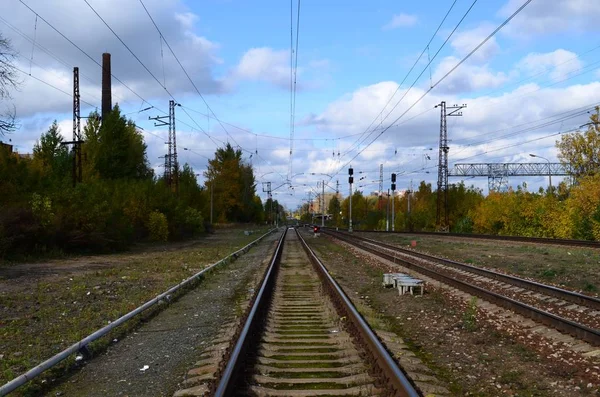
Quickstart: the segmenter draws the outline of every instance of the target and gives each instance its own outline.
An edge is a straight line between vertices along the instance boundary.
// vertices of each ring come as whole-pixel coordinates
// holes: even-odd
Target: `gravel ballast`
[[[130,396],[169,396],[179,388],[187,368],[193,365],[205,343],[213,339],[223,323],[232,320],[237,314],[237,301],[245,296],[252,287],[257,273],[263,271],[268,262],[280,233],[276,232],[267,237],[258,245],[235,261],[224,266],[211,273],[194,288],[175,301],[124,339],[115,343],[103,354],[84,364],[82,369],[46,395],[91,396],[123,395]]]

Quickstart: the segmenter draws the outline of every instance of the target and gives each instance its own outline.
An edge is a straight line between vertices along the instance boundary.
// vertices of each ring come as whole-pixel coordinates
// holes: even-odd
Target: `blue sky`
[[[427,57],[434,55],[474,1],[459,0],[411,75],[392,96],[450,7],[453,1],[402,2],[381,0],[363,1],[301,2],[293,168],[293,174],[304,173],[292,179],[293,190],[283,185],[277,198],[294,209],[322,177],[310,173],[325,173],[340,181],[343,192],[347,191],[345,164],[350,162],[356,170],[369,171],[369,180],[377,179],[379,164],[383,164],[387,181],[392,170],[402,174],[397,185],[403,189],[422,180],[436,184],[439,111],[432,108],[441,101],[469,104],[462,117],[449,120],[450,166],[455,162],[529,162],[531,151],[556,162],[555,134],[570,130],[585,122],[587,114],[573,115],[577,109],[585,111],[600,102],[598,21],[600,5],[596,0],[533,0],[514,20],[403,116],[419,97],[525,1],[521,0],[479,0],[427,69]],[[167,109],[169,97],[162,85],[185,107],[177,110],[180,161],[189,162],[201,173],[217,145],[212,141],[240,144],[260,179],[280,186],[289,175],[290,97],[290,3],[275,1],[207,0],[144,0],[145,5],[217,117],[224,123],[227,134],[217,120],[206,118],[207,108],[164,45],[159,35],[138,0],[87,0],[159,80],[147,73],[82,0],[78,6],[56,0],[4,0],[0,5],[0,32],[11,40],[19,55],[17,65],[21,70],[70,93],[72,66],[79,66],[82,74],[82,100],[99,107],[100,68],[38,18],[23,5],[23,1],[98,61],[105,50],[113,55],[113,74],[133,89],[129,91],[113,79],[113,99],[144,129],[150,162],[160,172],[158,157],[164,153],[165,128],[155,128],[147,119]],[[66,137],[71,134],[71,97],[23,74],[21,89],[12,96],[22,128],[2,140],[11,140],[21,152],[29,152],[37,137],[57,118]],[[376,127],[386,127],[399,117],[402,125],[391,128],[368,147],[371,137],[360,143],[360,133]],[[534,189],[547,183],[541,178],[511,179],[512,184],[528,182]],[[486,189],[486,179],[471,179],[464,182]],[[383,110],[384,117],[402,96],[406,96],[385,120],[376,117]],[[407,94],[406,90],[422,70],[423,76]],[[360,188],[369,193],[377,188],[376,183]],[[293,21],[295,30],[297,1],[293,1]],[[136,113],[152,104],[156,109]],[[26,38],[35,36],[35,46]],[[83,113],[93,108],[84,104]],[[572,115],[562,121],[560,114]]]

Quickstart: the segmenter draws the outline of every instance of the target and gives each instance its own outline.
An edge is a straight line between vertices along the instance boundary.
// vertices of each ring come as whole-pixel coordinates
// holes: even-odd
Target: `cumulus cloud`
[[[282,89],[289,90],[290,86],[290,54],[289,50],[276,50],[269,47],[251,48],[244,53],[236,66],[230,70],[225,82],[230,89],[241,82],[245,81],[258,82],[266,82],[278,88]],[[297,71],[297,84],[296,89],[299,91],[318,88],[325,84],[323,81],[331,67],[329,59],[308,59],[304,61],[305,66],[299,65]]]
[[[249,50],[241,57],[240,61],[233,71],[232,76],[234,80],[267,81],[281,88],[290,88],[290,54],[288,50],[276,50],[266,47],[260,48],[253,48]],[[299,72],[303,71],[299,67]]]
[[[418,17],[416,15],[412,15],[404,13],[394,14],[391,20],[381,28],[384,30],[391,30],[403,27],[410,27],[416,25],[418,21]]]
[[[584,66],[578,58],[577,54],[563,49],[559,49],[552,52],[544,53],[531,53],[518,63],[517,67],[530,74],[534,74],[549,73],[550,78],[555,81],[565,77],[565,75],[579,70]]]
[[[446,93],[466,93],[483,89],[496,88],[507,82],[509,78],[508,74],[503,72],[494,72],[487,64],[478,65],[466,63],[462,65],[451,74],[438,86],[440,91]],[[433,82],[437,81],[449,72],[460,60],[459,58],[452,56],[444,58],[437,67],[433,74]]]
[[[454,34],[450,43],[457,55],[461,57],[465,56],[469,53],[487,37],[495,28],[491,23],[485,22],[474,28],[460,31]],[[499,52],[499,47],[495,37],[493,37],[489,40],[470,57],[470,61],[486,62]]]
[[[101,63],[101,54],[108,51],[112,56],[112,73],[145,99],[165,98],[166,94],[161,85],[165,85],[174,96],[196,92],[163,42],[161,55],[161,38],[142,8],[138,3],[123,5],[119,0],[109,0],[92,3],[96,10],[157,78],[159,83],[141,66],[92,11],[86,6],[73,8],[69,2],[33,0],[27,4],[94,59],[90,59],[53,30],[50,26],[38,19],[36,31],[36,44],[46,49],[49,53],[36,46],[33,57],[38,69],[32,67],[32,75],[43,79],[50,78],[49,82],[59,84],[61,79],[49,75],[65,76],[72,82],[72,66],[79,66],[82,84],[87,84],[90,92],[100,95],[101,68],[94,61]],[[145,4],[176,54],[200,90],[205,94],[224,92],[224,83],[214,76],[213,67],[221,62],[217,54],[219,45],[205,37],[197,35],[194,31],[198,16],[187,11],[181,0],[168,1],[148,0]],[[30,103],[17,109],[22,117],[45,111],[56,111],[54,103],[62,103],[64,94],[47,90],[42,83],[24,77],[22,92],[14,92],[16,103]],[[5,16],[14,27],[32,38],[34,33],[35,15],[21,4],[15,4]],[[11,40],[15,49],[22,54],[31,54],[32,44],[27,38],[7,27],[2,33]],[[118,102],[132,101],[139,107],[140,99],[113,78],[113,101]],[[32,99],[31,92],[43,92],[37,99]],[[28,61],[22,64],[29,73]],[[82,88],[82,100],[93,97],[84,95]]]
[[[506,28],[504,32],[511,35],[523,37],[525,35],[531,36],[558,33],[569,30],[581,32],[592,31],[596,31],[600,28],[597,22],[600,17],[600,3],[596,0],[552,0],[551,2],[543,1],[534,1],[524,8],[513,20]],[[522,5],[522,0],[509,0],[500,10],[498,14],[502,17],[506,17],[510,15]]]

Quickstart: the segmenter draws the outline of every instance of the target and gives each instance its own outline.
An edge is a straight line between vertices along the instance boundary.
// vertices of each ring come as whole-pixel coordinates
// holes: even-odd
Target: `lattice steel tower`
[[[80,183],[82,182],[82,154],[80,126],[80,101],[79,78],[79,68],[74,66],[73,73],[73,116],[73,156],[74,154],[73,163],[73,184]]]
[[[167,153],[164,157],[165,162],[164,167],[164,178],[166,183],[176,192],[178,192],[179,182],[178,174],[179,172],[177,154],[175,119],[175,108],[178,104],[173,100],[169,100],[169,116],[163,116],[149,117],[149,119],[155,121],[155,126],[169,126],[169,133],[168,140],[166,143],[168,146]],[[168,118],[168,122],[164,120]]]
[[[440,131],[439,152],[438,175],[437,202],[436,229],[439,231],[449,231],[447,190],[448,192],[448,155],[449,149],[447,135],[447,116],[462,116],[461,109],[466,108],[466,104],[447,107],[445,101],[442,102],[434,108],[441,107]],[[448,114],[447,110],[453,110]]]

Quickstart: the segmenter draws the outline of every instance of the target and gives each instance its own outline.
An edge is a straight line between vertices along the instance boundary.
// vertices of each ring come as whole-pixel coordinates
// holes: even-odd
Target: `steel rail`
[[[559,245],[577,247],[600,248],[600,241],[581,240],[553,238],[531,237],[481,234],[446,233],[440,232],[427,232],[423,231],[419,232],[394,231],[360,230],[355,230],[356,232],[377,233],[386,233],[412,235],[427,235],[441,237],[474,238],[472,239],[492,240],[511,241],[543,244],[552,245]]]
[[[459,262],[435,256],[406,249],[385,243],[353,234],[351,236],[344,232],[336,232],[359,240],[407,255],[435,262],[486,277],[491,278],[520,287],[528,289],[581,305],[598,310],[600,310],[600,299],[595,297],[590,296],[556,287],[525,279],[515,276],[501,273],[490,269],[485,269]],[[325,231],[327,234],[333,232]]]
[[[236,258],[247,251],[276,229],[272,229],[247,245],[197,273],[145,303],[141,306],[124,315],[110,324],[94,332],[88,336],[21,375],[0,387],[0,396],[4,396],[38,376],[45,371],[56,365],[71,355],[76,353],[84,349],[92,342],[98,339],[117,327],[161,301],[169,295],[184,287],[218,266],[226,263],[230,260]]]
[[[570,334],[595,346],[600,346],[600,331],[571,321],[507,297],[481,288],[451,277],[425,267],[402,259],[387,253],[382,252],[374,248],[359,244],[346,235],[338,233],[336,234],[330,233],[333,237],[376,255],[382,258],[393,262],[414,270],[420,273],[463,291],[491,302],[539,322],[552,327],[562,332]]]
[[[219,381],[214,396],[217,397],[230,396],[234,394],[237,380],[239,373],[242,368],[246,353],[251,342],[252,333],[257,326],[258,313],[268,305],[268,301],[271,294],[282,252],[283,243],[287,234],[287,226],[279,240],[275,251],[272,257],[260,288],[255,296],[254,301],[242,329]]]
[[[306,253],[331,293],[334,300],[341,303],[342,309],[345,313],[358,332],[359,337],[368,348],[369,353],[372,354],[376,364],[394,389],[393,391],[395,396],[420,396],[418,392],[390,355],[366,322],[354,306],[342,289],[331,276],[323,263],[322,263],[297,230],[295,230]]]

